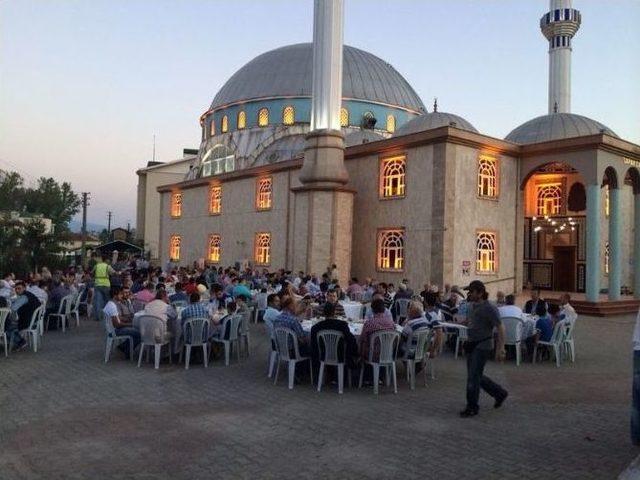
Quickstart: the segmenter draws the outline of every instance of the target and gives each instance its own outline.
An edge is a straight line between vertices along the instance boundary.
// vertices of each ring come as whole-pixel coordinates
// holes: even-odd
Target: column
[[[591,184],[587,186],[587,214],[586,237],[586,297],[588,301],[594,302],[598,301],[600,288],[601,261],[600,256],[601,249],[600,244],[600,192],[600,186],[597,184]]]
[[[609,281],[608,285],[609,295],[608,295],[610,301],[620,300],[621,278],[621,227],[620,223],[621,207],[621,190],[618,188],[613,188],[609,187],[610,204],[609,209],[609,246],[610,250],[609,259]]]
[[[636,193],[634,196],[634,232],[633,255],[634,281],[634,295],[636,299],[640,299],[640,193]]]

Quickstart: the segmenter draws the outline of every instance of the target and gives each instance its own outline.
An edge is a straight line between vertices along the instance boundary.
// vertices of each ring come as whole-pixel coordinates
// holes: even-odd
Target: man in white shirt
[[[48,296],[48,294],[43,287],[46,287],[46,282],[42,280],[38,282],[33,282],[27,287],[27,291],[29,291],[34,294],[43,305],[46,305]]]
[[[501,318],[510,317],[514,317],[522,320],[523,313],[521,308],[515,305],[515,296],[512,294],[505,296],[505,305],[498,307],[498,309]]]
[[[561,314],[564,314],[564,319],[573,324],[576,320],[578,316],[574,308],[570,304],[570,294],[566,293],[562,295],[560,302],[561,310]]]
[[[177,319],[177,313],[174,308],[170,305],[166,291],[164,289],[160,289],[156,294],[155,299],[151,301],[145,306],[144,311],[147,314],[160,318],[166,324],[170,318],[173,320]]]

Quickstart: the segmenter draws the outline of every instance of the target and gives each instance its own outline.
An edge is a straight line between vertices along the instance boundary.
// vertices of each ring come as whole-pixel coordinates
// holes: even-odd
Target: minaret
[[[571,109],[571,41],[581,24],[581,15],[579,11],[572,8],[572,0],[550,0],[550,11],[541,18],[540,25],[542,32],[549,42],[549,88],[548,109],[549,113],[569,113]]]
[[[314,0],[312,108],[310,132],[307,136],[303,164],[299,175],[300,185],[292,188],[294,195],[294,230],[289,250],[293,254],[289,265],[295,270],[302,270],[320,275],[333,264],[337,265],[338,277],[342,285],[350,278],[354,191],[346,186],[349,179],[344,162],[344,137],[340,125],[340,112],[342,97],[343,29],[344,18],[343,0]]]

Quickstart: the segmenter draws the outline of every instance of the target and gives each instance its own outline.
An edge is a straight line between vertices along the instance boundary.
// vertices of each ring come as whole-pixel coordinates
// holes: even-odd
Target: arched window
[[[380,270],[402,271],[404,262],[404,229],[390,229],[388,230],[381,230],[378,235],[377,263]]]
[[[182,193],[173,193],[171,196],[171,207],[170,209],[171,217],[176,218],[181,217],[182,209]]]
[[[256,197],[256,206],[257,210],[268,210],[271,208],[272,200],[272,177],[262,177],[257,180]]]
[[[207,257],[210,262],[216,263],[220,263],[221,247],[221,236],[218,234],[212,234],[209,238],[208,253]]]
[[[222,187],[218,185],[210,187],[209,198],[209,214],[221,214],[221,203]]]
[[[482,197],[493,198],[497,197],[498,191],[497,187],[498,183],[497,167],[496,159],[485,155],[479,157],[478,162],[478,195]]]
[[[244,129],[246,126],[246,114],[243,110],[238,113],[237,120],[237,129]]]
[[[395,130],[395,118],[394,116],[390,114],[391,115],[387,115],[386,124],[386,130],[392,134]]]
[[[283,112],[282,121],[284,125],[293,125],[295,122],[295,111],[293,106],[288,106],[284,107]]]
[[[215,136],[215,122],[212,116],[210,123],[210,136]]]
[[[609,217],[610,211],[610,190],[607,185],[605,189],[604,208],[606,218],[607,217]]]
[[[267,108],[263,108],[259,110],[258,115],[258,124],[261,128],[262,127],[268,126],[269,122],[269,112]]]
[[[561,211],[562,199],[562,192],[561,183],[555,184],[547,184],[538,186],[537,197],[537,215],[541,216],[550,215],[559,215]]]
[[[254,260],[257,265],[267,265],[270,263],[270,259],[271,237],[270,233],[260,232],[262,233],[256,233],[255,238],[255,253]]]
[[[349,112],[346,107],[342,107],[340,110],[340,123],[341,127],[345,127],[349,126]]]
[[[181,238],[179,235],[173,235],[170,237],[169,248],[169,254],[170,260],[175,261],[180,260],[180,256]]]
[[[478,273],[495,273],[497,270],[497,251],[496,232],[477,232],[476,251],[476,269]]]
[[[382,159],[380,170],[380,198],[386,198],[403,197],[405,194],[405,182],[406,158],[405,155]]]
[[[228,130],[228,116],[224,114],[221,120],[221,131],[222,133],[226,133]]]
[[[604,271],[605,275],[609,275],[610,252],[610,246],[609,242],[606,242],[605,246],[604,259]]]

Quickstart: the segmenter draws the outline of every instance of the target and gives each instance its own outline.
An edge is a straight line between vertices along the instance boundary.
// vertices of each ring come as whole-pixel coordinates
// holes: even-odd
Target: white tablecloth
[[[346,317],[353,320],[360,320],[362,317],[362,311],[364,307],[363,303],[358,302],[346,301],[340,301],[339,303],[344,307]]]
[[[537,320],[536,316],[529,314],[523,313],[522,319],[523,323],[522,340],[526,339],[531,336],[535,334],[535,325]]]
[[[359,337],[362,333],[364,323],[360,322],[355,322],[343,320],[348,323],[350,331],[355,337]],[[310,333],[312,326],[324,319],[318,318],[314,318],[309,320],[305,320],[301,322],[302,328],[305,333]],[[396,330],[400,334],[402,331],[402,327],[396,324]]]

